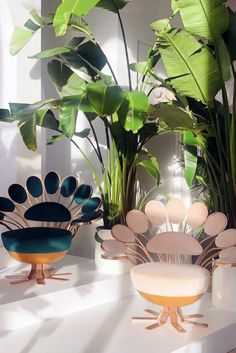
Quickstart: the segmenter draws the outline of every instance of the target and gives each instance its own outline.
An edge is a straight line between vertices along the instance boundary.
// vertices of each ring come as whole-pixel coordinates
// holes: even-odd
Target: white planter
[[[95,260],[96,270],[101,273],[111,274],[116,275],[126,274],[130,272],[130,263],[126,260],[107,260],[102,258],[101,256],[103,252],[101,248],[101,244],[97,242],[96,241],[95,250]],[[104,240],[111,239],[113,239],[111,234],[111,230],[103,229],[99,229],[98,232],[99,237]]]
[[[236,292],[236,267],[217,267],[213,273],[212,282],[212,302],[215,307],[219,309],[232,311],[236,311],[236,300],[235,296]]]

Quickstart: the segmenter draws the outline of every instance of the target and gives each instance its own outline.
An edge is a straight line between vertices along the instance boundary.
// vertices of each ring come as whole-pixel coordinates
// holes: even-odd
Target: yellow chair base
[[[45,285],[45,279],[50,279],[57,280],[66,281],[69,279],[67,278],[58,277],[58,276],[71,275],[71,273],[69,273],[55,274],[53,269],[49,269],[48,270],[47,265],[39,264],[32,264],[31,266],[31,270],[28,272],[26,272],[26,275],[18,275],[6,276],[7,279],[15,279],[9,283],[14,284],[18,284],[26,282],[33,280],[35,280],[37,284],[41,285]]]
[[[183,315],[180,307],[191,304],[198,300],[202,295],[193,296],[189,297],[166,297],[151,295],[143,292],[139,292],[145,299],[155,304],[163,306],[162,312],[157,312],[153,310],[146,309],[145,312],[153,316],[145,317],[133,317],[132,320],[133,323],[152,323],[146,327],[147,330],[151,330],[162,326],[167,323],[169,318],[171,324],[177,331],[183,333],[187,331],[179,323],[187,323],[195,325],[202,327],[208,327],[208,324],[193,321],[190,319],[196,319],[204,316],[201,314]]]

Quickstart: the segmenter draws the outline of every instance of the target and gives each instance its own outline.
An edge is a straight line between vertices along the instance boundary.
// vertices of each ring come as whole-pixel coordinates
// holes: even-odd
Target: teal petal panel
[[[21,253],[50,253],[68,250],[71,244],[72,236],[70,231],[63,229],[56,228],[36,227],[20,229],[4,232],[2,235],[2,240],[3,244],[7,251]]]
[[[8,192],[8,193],[11,199],[15,202],[21,204],[25,203],[27,199],[27,194],[23,186],[19,184],[13,184],[9,187]]]
[[[77,224],[88,223],[93,222],[101,218],[103,214],[104,213],[100,210],[98,211],[90,212],[83,215],[77,219],[71,222],[72,225],[76,226]]]
[[[0,197],[0,211],[5,212],[13,212],[15,208],[15,206],[13,202],[9,199],[4,197]]]
[[[63,181],[61,187],[61,195],[66,198],[72,195],[75,191],[77,186],[77,182],[76,178],[72,176],[67,176]]]
[[[80,185],[75,193],[74,198],[74,202],[75,200],[76,204],[81,205],[91,196],[92,192],[92,188],[91,186],[86,184],[81,184],[83,185]]]
[[[37,198],[41,196],[42,196],[43,192],[43,188],[42,183],[40,178],[36,176],[31,176],[27,179],[26,184],[28,192],[34,197]]]
[[[83,213],[88,213],[96,210],[100,207],[101,203],[101,199],[98,197],[94,197],[89,199],[83,204],[81,211]]]
[[[49,172],[46,176],[44,181],[45,187],[46,190],[48,194],[55,194],[57,191],[59,187],[60,182],[58,174],[54,172]]]
[[[3,220],[5,216],[1,211],[0,214],[0,220]]]
[[[61,204],[53,202],[43,202],[32,206],[25,212],[24,217],[29,220],[36,221],[57,222],[67,222],[71,220],[71,214],[66,207]]]

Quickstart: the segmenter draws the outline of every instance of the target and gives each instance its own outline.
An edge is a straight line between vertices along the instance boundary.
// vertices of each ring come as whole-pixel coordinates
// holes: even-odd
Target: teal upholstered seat
[[[72,239],[72,236],[70,231],[64,229],[54,228],[32,227],[22,229],[9,231],[2,234],[2,238],[3,244],[7,251],[11,252],[24,253],[50,253],[54,252],[67,251],[70,247]]]

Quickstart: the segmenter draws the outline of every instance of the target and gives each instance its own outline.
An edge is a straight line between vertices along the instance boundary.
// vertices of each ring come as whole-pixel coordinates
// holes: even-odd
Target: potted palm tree
[[[236,14],[227,5],[225,0],[190,1],[184,0],[172,0],[173,13],[170,19],[162,19],[155,22],[151,26],[156,34],[156,44],[154,54],[160,53],[167,75],[167,79],[163,80],[152,72],[151,73],[159,83],[160,79],[163,85],[173,93],[173,99],[164,104],[158,104],[151,107],[149,116],[155,121],[161,119],[172,129],[183,134],[183,142],[185,150],[185,174],[189,186],[197,182],[207,190],[212,210],[224,212],[228,217],[230,227],[236,227],[236,146],[235,142],[236,136],[236,101],[235,66],[236,52],[235,48],[236,32]],[[172,20],[178,15],[182,21],[182,27],[172,27]]]
[[[159,55],[154,55],[151,50],[147,63],[130,64],[125,32],[120,13],[121,9],[128,4],[129,0],[63,0],[54,13],[42,18],[36,11],[31,11],[31,18],[25,23],[24,28],[15,28],[10,45],[11,54],[16,55],[33,36],[38,31],[49,26],[53,28],[56,37],[61,37],[71,32],[76,35],[61,47],[54,47],[31,56],[39,60],[49,59],[48,68],[48,73],[58,92],[58,97],[51,97],[31,105],[11,104],[9,110],[4,109],[0,110],[0,121],[18,121],[20,132],[27,147],[32,150],[37,150],[36,127],[39,126],[53,130],[55,133],[47,143],[52,144],[65,138],[69,139],[83,156],[92,172],[100,193],[103,204],[103,215],[104,227],[109,229],[113,225],[117,223],[125,223],[125,216],[129,210],[140,206],[138,177],[137,168],[143,168],[154,180],[154,189],[158,185],[160,180],[159,167],[156,156],[148,154],[144,145],[159,132],[157,122],[150,122],[148,113],[150,104],[145,89],[144,81],[149,77],[149,72],[159,59]],[[123,39],[126,58],[129,87],[125,89],[120,86],[110,63],[84,18],[96,6],[112,12],[118,16]],[[95,119],[101,119],[104,128],[106,139],[106,156],[101,152],[99,137],[94,126]],[[98,160],[98,167],[92,163],[81,146],[80,139],[86,139],[94,150]],[[83,112],[87,118],[88,128],[77,132],[77,115],[79,111]],[[138,85],[134,88],[131,81],[131,70],[137,70],[141,76]],[[106,65],[110,69],[110,75],[104,74],[103,70]]]

